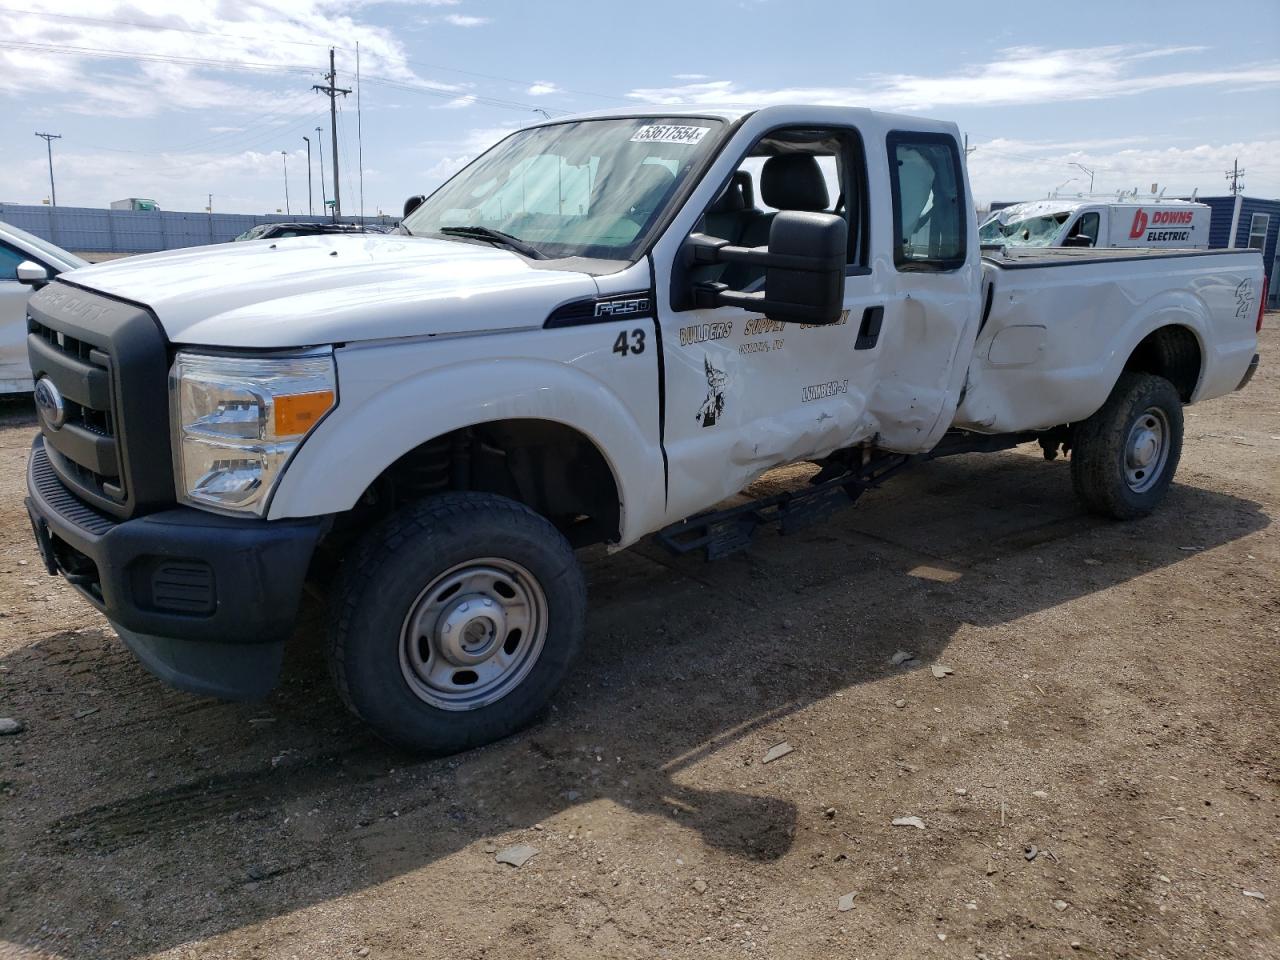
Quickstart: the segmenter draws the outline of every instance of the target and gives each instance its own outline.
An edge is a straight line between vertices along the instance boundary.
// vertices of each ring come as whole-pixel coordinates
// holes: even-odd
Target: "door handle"
[[[884,306],[871,306],[864,310],[854,348],[856,350],[865,350],[872,349],[876,346],[881,330],[884,312]]]

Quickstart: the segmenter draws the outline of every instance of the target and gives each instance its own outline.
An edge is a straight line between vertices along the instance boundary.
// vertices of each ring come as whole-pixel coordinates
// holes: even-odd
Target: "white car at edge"
[[[0,393],[31,391],[33,386],[26,346],[26,305],[33,288],[18,281],[18,265],[28,262],[44,268],[49,279],[63,272],[87,265],[86,261],[42,239],[10,225],[0,222]]]

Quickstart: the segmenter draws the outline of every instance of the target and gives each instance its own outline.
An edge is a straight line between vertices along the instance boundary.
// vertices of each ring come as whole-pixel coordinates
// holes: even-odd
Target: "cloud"
[[[632,99],[655,104],[757,107],[786,103],[863,106],[875,109],[921,111],[946,106],[997,106],[1112,98],[1170,89],[1205,86],[1280,85],[1280,62],[1234,65],[1230,68],[1193,69],[1189,67],[1142,74],[1135,68],[1174,58],[1187,59],[1203,48],[1182,46],[1144,47],[1117,44],[1088,48],[1049,49],[1037,47],[1017,47],[1001,50],[993,60],[944,75],[887,74],[871,76],[864,86],[751,88],[730,80],[696,80],[675,86],[633,89],[628,95]]]
[[[673,78],[679,80],[692,81],[696,81],[709,79],[706,74],[696,73],[681,73],[673,75]]]
[[[480,26],[491,22],[491,18],[483,16],[456,14],[448,14],[443,19],[451,25],[465,28]]]
[[[0,8],[0,73],[5,79],[0,97],[50,93],[63,96],[80,112],[109,116],[135,117],[206,107],[262,112],[282,96],[271,91],[296,90],[319,77],[327,66],[327,45],[337,46],[340,84],[354,75],[354,45],[359,41],[363,73],[404,82],[427,84],[408,63],[406,52],[394,32],[361,19],[362,5],[340,0],[255,0],[251,3],[216,0],[187,0],[179,7],[160,0],[63,0],[56,14],[40,14]],[[452,5],[431,0],[430,6]]]
[[[1041,198],[1061,184],[1063,193],[1088,192],[1088,176],[1070,164],[1078,162],[1095,171],[1094,192],[1104,194],[1137,188],[1144,193],[1154,181],[1171,196],[1186,195],[1197,189],[1201,195],[1219,195],[1227,192],[1223,174],[1237,158],[1249,171],[1250,195],[1274,195],[1280,192],[1280,139],[1210,144],[1205,143],[1175,146],[1154,146],[1140,140],[1128,141],[1139,145],[1125,146],[1126,141],[1041,142],[1001,139],[976,143],[967,165],[973,191],[979,202]]]
[[[526,94],[533,96],[540,96],[556,94],[562,92],[560,88],[553,82],[547,81],[537,81],[527,88]]]

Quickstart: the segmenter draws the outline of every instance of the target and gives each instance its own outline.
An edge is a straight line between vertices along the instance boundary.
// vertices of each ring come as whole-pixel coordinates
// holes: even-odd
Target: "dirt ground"
[[[715,564],[669,557],[654,545],[586,557],[593,604],[585,653],[545,720],[520,736],[447,760],[421,762],[383,747],[342,710],[314,642],[324,625],[313,610],[291,645],[286,682],[266,703],[231,705],[170,691],[138,667],[97,614],[39,566],[22,505],[23,469],[34,424],[28,399],[0,409],[0,715],[22,720],[25,732],[0,738],[0,955],[9,958],[739,958],[1280,958],[1280,537],[1280,315],[1269,315],[1260,376],[1245,392],[1189,409],[1183,463],[1164,509],[1148,520],[1121,525],[1087,517],[1072,499],[1067,464],[1042,462],[1035,449],[954,458],[913,469],[825,525],[788,537],[764,536],[746,553]],[[494,850],[525,842],[540,852],[520,869],[495,862]],[[766,478],[765,487],[803,482],[795,469]],[[766,751],[785,740],[794,752],[764,765]],[[896,650],[914,653],[918,665],[891,666]],[[914,815],[925,828],[892,824]]]

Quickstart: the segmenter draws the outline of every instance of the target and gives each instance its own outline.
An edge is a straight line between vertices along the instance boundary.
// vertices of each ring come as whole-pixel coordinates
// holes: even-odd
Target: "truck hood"
[[[540,326],[556,305],[597,294],[596,282],[585,273],[539,268],[509,250],[484,244],[396,235],[323,235],[319,236],[240,242],[163,252],[89,266],[62,274],[71,283],[152,308],[172,343],[253,348],[278,348],[363,340],[463,333]]]

